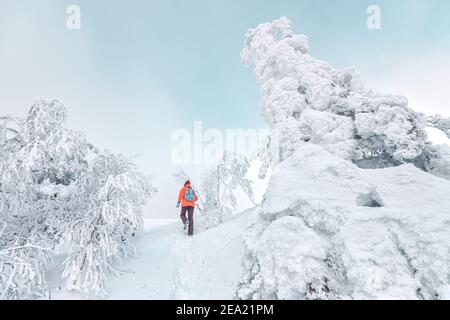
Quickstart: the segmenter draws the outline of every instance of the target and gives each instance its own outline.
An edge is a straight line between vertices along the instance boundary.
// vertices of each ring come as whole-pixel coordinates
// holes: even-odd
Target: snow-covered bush
[[[22,246],[15,245],[15,241],[6,244],[3,240],[0,244],[3,249],[0,252],[0,300],[7,299],[19,299],[25,297],[37,297],[45,287],[45,280],[44,276],[45,267],[49,260],[50,256],[50,252],[44,248],[30,243]],[[6,235],[2,235],[6,239]]]
[[[46,266],[51,256],[50,248],[54,242],[45,235],[45,228],[38,226],[35,217],[29,217],[33,213],[29,211],[27,215],[8,216],[0,215],[0,300],[5,299],[20,299],[26,297],[37,297],[45,287],[45,276]]]
[[[106,291],[106,283],[107,275],[111,273],[121,273],[114,264],[122,259],[135,254],[136,250],[130,240],[143,227],[143,214],[142,209],[146,202],[147,198],[153,191],[148,179],[140,173],[132,162],[125,157],[105,152],[99,155],[89,163],[89,169],[75,182],[68,204],[78,209],[70,213],[68,243],[70,247],[69,255],[65,262],[66,267],[63,276],[68,278],[68,287],[93,291],[99,295],[104,295]]]
[[[149,178],[140,173],[132,163],[125,157],[100,151],[88,143],[84,135],[64,128],[67,111],[59,101],[38,100],[32,107],[26,119],[6,117],[0,118],[0,223],[2,227],[0,237],[0,297],[8,299],[30,297],[45,288],[45,273],[48,260],[63,244],[69,248],[65,274],[71,278],[71,285],[85,291],[92,290],[98,294],[104,293],[106,275],[115,268],[115,261],[135,251],[129,242],[130,238],[141,226],[142,206],[153,191]]]
[[[274,134],[269,144],[276,144],[279,152],[272,152],[269,161],[281,162],[293,154],[303,142],[311,142],[321,145],[335,155],[353,161],[363,167],[387,167],[399,165],[403,163],[412,163],[422,169],[427,170],[432,159],[439,158],[439,151],[434,148],[428,140],[425,129],[427,121],[424,116],[408,108],[408,102],[405,97],[379,94],[364,88],[355,71],[351,70],[337,70],[324,61],[316,59],[309,54],[309,44],[306,36],[294,34],[290,21],[285,17],[270,23],[262,24],[248,31],[242,56],[243,64],[255,64],[255,73],[262,90],[262,114]]]
[[[217,165],[207,171],[203,177],[201,187],[204,200],[203,207],[204,214],[207,221],[207,227],[212,227],[223,222],[224,218],[230,215],[237,207],[235,192],[239,190],[243,191],[252,202],[253,200],[253,194],[251,182],[246,176],[250,165],[246,158],[235,153],[228,152],[224,152],[223,156]]]
[[[9,117],[2,117],[0,121],[0,299],[18,299],[25,296],[35,297],[45,284],[45,269],[49,256],[49,250],[53,245],[54,241],[48,238],[42,216],[35,205],[37,198],[34,179],[32,172],[26,168],[27,159],[21,157],[21,151],[27,144],[23,132],[25,120]]]

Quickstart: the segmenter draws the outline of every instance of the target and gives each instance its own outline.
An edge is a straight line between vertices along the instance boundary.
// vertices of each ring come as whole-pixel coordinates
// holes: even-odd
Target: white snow
[[[109,294],[104,298],[112,299],[233,299],[235,294],[235,288],[241,276],[241,267],[243,248],[243,241],[242,237],[247,225],[247,220],[250,214],[246,212],[238,218],[207,231],[200,233],[193,238],[186,238],[181,229],[181,224],[178,220],[162,219],[145,219],[145,231],[135,240],[141,255],[137,258],[128,260],[123,268],[129,271],[121,276],[111,278],[108,288]],[[56,260],[48,275],[49,281],[49,291],[51,299],[96,299],[97,297],[76,292],[67,292],[62,284],[60,277],[62,267],[60,258]],[[202,222],[200,218],[198,229],[201,229]],[[43,299],[49,299],[48,293]]]
[[[426,129],[429,136],[429,138],[434,144],[441,145],[445,144],[450,145],[450,140],[443,131],[440,130],[436,128],[432,128],[430,127]]]
[[[362,299],[393,299],[444,298],[438,295],[446,290],[450,277],[449,263],[450,241],[450,181],[432,175],[409,165],[386,169],[364,170],[347,161],[332,155],[322,147],[305,143],[292,157],[281,163],[272,176],[265,201],[259,210],[259,219],[250,229],[246,238],[247,274],[239,291],[240,298],[256,298],[297,299],[314,298],[337,299],[345,298]]]

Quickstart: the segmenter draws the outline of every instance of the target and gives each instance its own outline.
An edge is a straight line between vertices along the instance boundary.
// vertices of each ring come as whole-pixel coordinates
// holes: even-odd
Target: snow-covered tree
[[[250,164],[246,158],[235,153],[228,152],[224,152],[223,156],[216,166],[206,172],[202,180],[202,193],[204,197],[204,212],[207,222],[207,227],[212,227],[223,222],[224,218],[230,215],[237,207],[236,197],[235,194],[236,190],[242,190],[253,202],[253,193],[251,183],[246,177]]]
[[[337,70],[326,62],[317,59],[309,54],[309,43],[307,37],[293,33],[291,22],[285,17],[270,23],[264,23],[248,31],[242,56],[243,64],[255,64],[255,73],[262,90],[262,113],[273,134],[268,147],[279,152],[270,152],[269,161],[281,162],[293,154],[303,142],[310,142],[321,145],[332,153],[347,160],[351,160],[363,167],[383,167],[394,166],[404,163],[413,163],[421,169],[428,170],[431,158],[439,157],[439,151],[434,149],[427,138],[425,117],[409,108],[406,97],[379,94],[365,88],[354,70]]]
[[[114,271],[116,262],[134,251],[129,239],[142,226],[142,207],[154,190],[151,186],[149,177],[142,175],[126,157],[99,150],[87,142],[84,134],[63,128],[68,111],[59,101],[38,100],[33,106],[25,119],[6,117],[0,118],[0,223],[3,227],[0,239],[0,297],[8,299],[27,297],[39,293],[45,287],[45,270],[49,258],[56,253],[61,245],[69,247],[69,255],[66,261],[65,275],[70,278],[70,287],[101,294],[105,293],[105,280],[109,272]]]
[[[27,158],[21,157],[21,151],[27,144],[23,132],[25,121],[21,119],[3,116],[0,120],[0,299],[18,299],[25,296],[35,297],[45,284],[45,267],[50,256],[49,250],[54,242],[48,238],[45,232],[45,226],[41,223],[43,218],[34,205],[37,198],[33,174],[26,167]]]
[[[70,253],[65,262],[66,267],[63,275],[68,281],[68,287],[85,290],[91,290],[100,295],[106,294],[106,286],[107,275],[111,273],[120,273],[115,264],[125,258],[135,255],[136,251],[130,239],[143,227],[143,214],[142,209],[146,202],[147,198],[153,191],[148,179],[138,171],[136,167],[128,158],[105,152],[99,155],[89,164],[89,168],[84,175],[79,178],[68,201],[71,206],[75,206],[77,210],[70,215],[68,241],[70,248]]]

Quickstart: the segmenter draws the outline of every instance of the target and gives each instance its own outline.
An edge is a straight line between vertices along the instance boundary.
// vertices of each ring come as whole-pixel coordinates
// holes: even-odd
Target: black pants
[[[188,235],[191,236],[193,235],[194,231],[194,221],[193,217],[194,213],[194,207],[183,207],[181,210],[181,214],[180,216],[183,223],[184,224],[186,224],[186,222],[189,222],[188,231]],[[186,212],[188,213],[188,217],[186,217]]]

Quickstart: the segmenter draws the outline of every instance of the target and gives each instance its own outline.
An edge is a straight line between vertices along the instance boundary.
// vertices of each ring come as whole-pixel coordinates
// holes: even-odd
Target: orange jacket
[[[185,194],[188,188],[192,186],[188,185],[186,185],[181,189],[179,193],[178,202],[180,202],[183,208],[184,207],[195,207],[195,202],[199,201],[198,200],[198,197],[196,193],[194,201],[187,201],[185,198]]]

